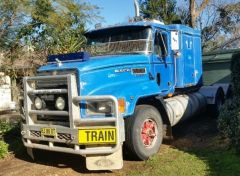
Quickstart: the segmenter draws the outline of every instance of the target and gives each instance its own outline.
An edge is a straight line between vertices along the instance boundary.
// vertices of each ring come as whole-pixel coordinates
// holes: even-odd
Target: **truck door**
[[[172,63],[170,55],[169,46],[169,37],[168,33],[164,31],[156,30],[154,38],[153,58],[154,77],[155,77],[157,85],[158,85],[160,93],[167,94],[171,92],[172,92],[173,84],[173,72]]]

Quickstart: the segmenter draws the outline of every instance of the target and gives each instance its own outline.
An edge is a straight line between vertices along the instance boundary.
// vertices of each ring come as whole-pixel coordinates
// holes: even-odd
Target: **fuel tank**
[[[190,117],[201,112],[206,108],[207,102],[204,96],[198,92],[194,92],[194,93],[179,95],[169,98],[168,98],[164,100],[166,104],[167,110],[167,111],[171,125],[172,126],[176,125],[179,121],[185,120]]]

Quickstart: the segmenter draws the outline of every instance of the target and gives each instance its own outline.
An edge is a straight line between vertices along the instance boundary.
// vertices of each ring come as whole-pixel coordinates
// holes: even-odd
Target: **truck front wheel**
[[[151,156],[155,154],[159,151],[162,142],[163,136],[163,125],[160,113],[158,111],[155,107],[148,105],[140,105],[136,107],[136,108],[133,116],[128,118],[125,120],[126,142],[126,146],[129,151],[134,155],[136,159],[141,160],[146,160]]]

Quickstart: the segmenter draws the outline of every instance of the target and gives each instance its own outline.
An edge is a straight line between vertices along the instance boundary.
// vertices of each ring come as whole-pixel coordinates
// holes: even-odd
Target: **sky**
[[[102,26],[114,25],[114,24],[118,23],[127,22],[129,18],[129,17],[133,17],[135,16],[134,1],[135,0],[88,0],[91,4],[98,5],[96,6],[100,7],[100,16],[104,18],[104,21],[101,21]],[[94,24],[90,24],[89,23],[88,28],[92,29],[96,25],[93,23]],[[182,1],[177,0],[178,4]]]
[[[133,17],[135,13],[134,6],[134,1],[132,0],[89,0],[90,3],[98,6],[99,8],[100,6],[100,16],[101,16],[105,19],[103,20],[105,21],[101,22],[103,26],[113,25],[114,24],[128,21],[128,17]],[[91,25],[89,25],[90,28],[94,28],[95,23]]]
[[[113,25],[117,23],[127,22],[129,18],[130,17],[134,17],[135,12],[134,5],[134,0],[86,0],[92,4],[97,5],[99,8],[100,6],[100,16],[103,17],[104,20],[99,22],[103,25],[101,26],[106,26]],[[187,5],[185,0],[177,0],[177,6],[180,7],[185,6]],[[226,2],[237,2],[240,0],[212,0],[214,3],[215,1],[219,3],[222,1],[223,3]],[[92,24],[88,24],[87,27],[89,29],[93,29],[96,23],[99,23],[97,22],[93,22]],[[203,1],[201,0],[197,0],[198,3],[200,3]]]

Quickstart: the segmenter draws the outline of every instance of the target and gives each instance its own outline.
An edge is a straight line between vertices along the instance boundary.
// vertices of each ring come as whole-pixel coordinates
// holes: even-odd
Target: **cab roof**
[[[160,29],[172,31],[172,30],[183,31],[181,32],[186,33],[194,35],[201,35],[200,31],[187,26],[186,25],[176,24],[165,25],[162,23],[154,21],[149,21],[145,20],[143,21],[131,22],[125,23],[121,23],[105,27],[100,28],[98,29],[94,29],[87,32],[87,34],[89,34],[96,31],[101,31],[115,28],[122,27],[138,27],[136,26],[143,27],[160,28]]]

